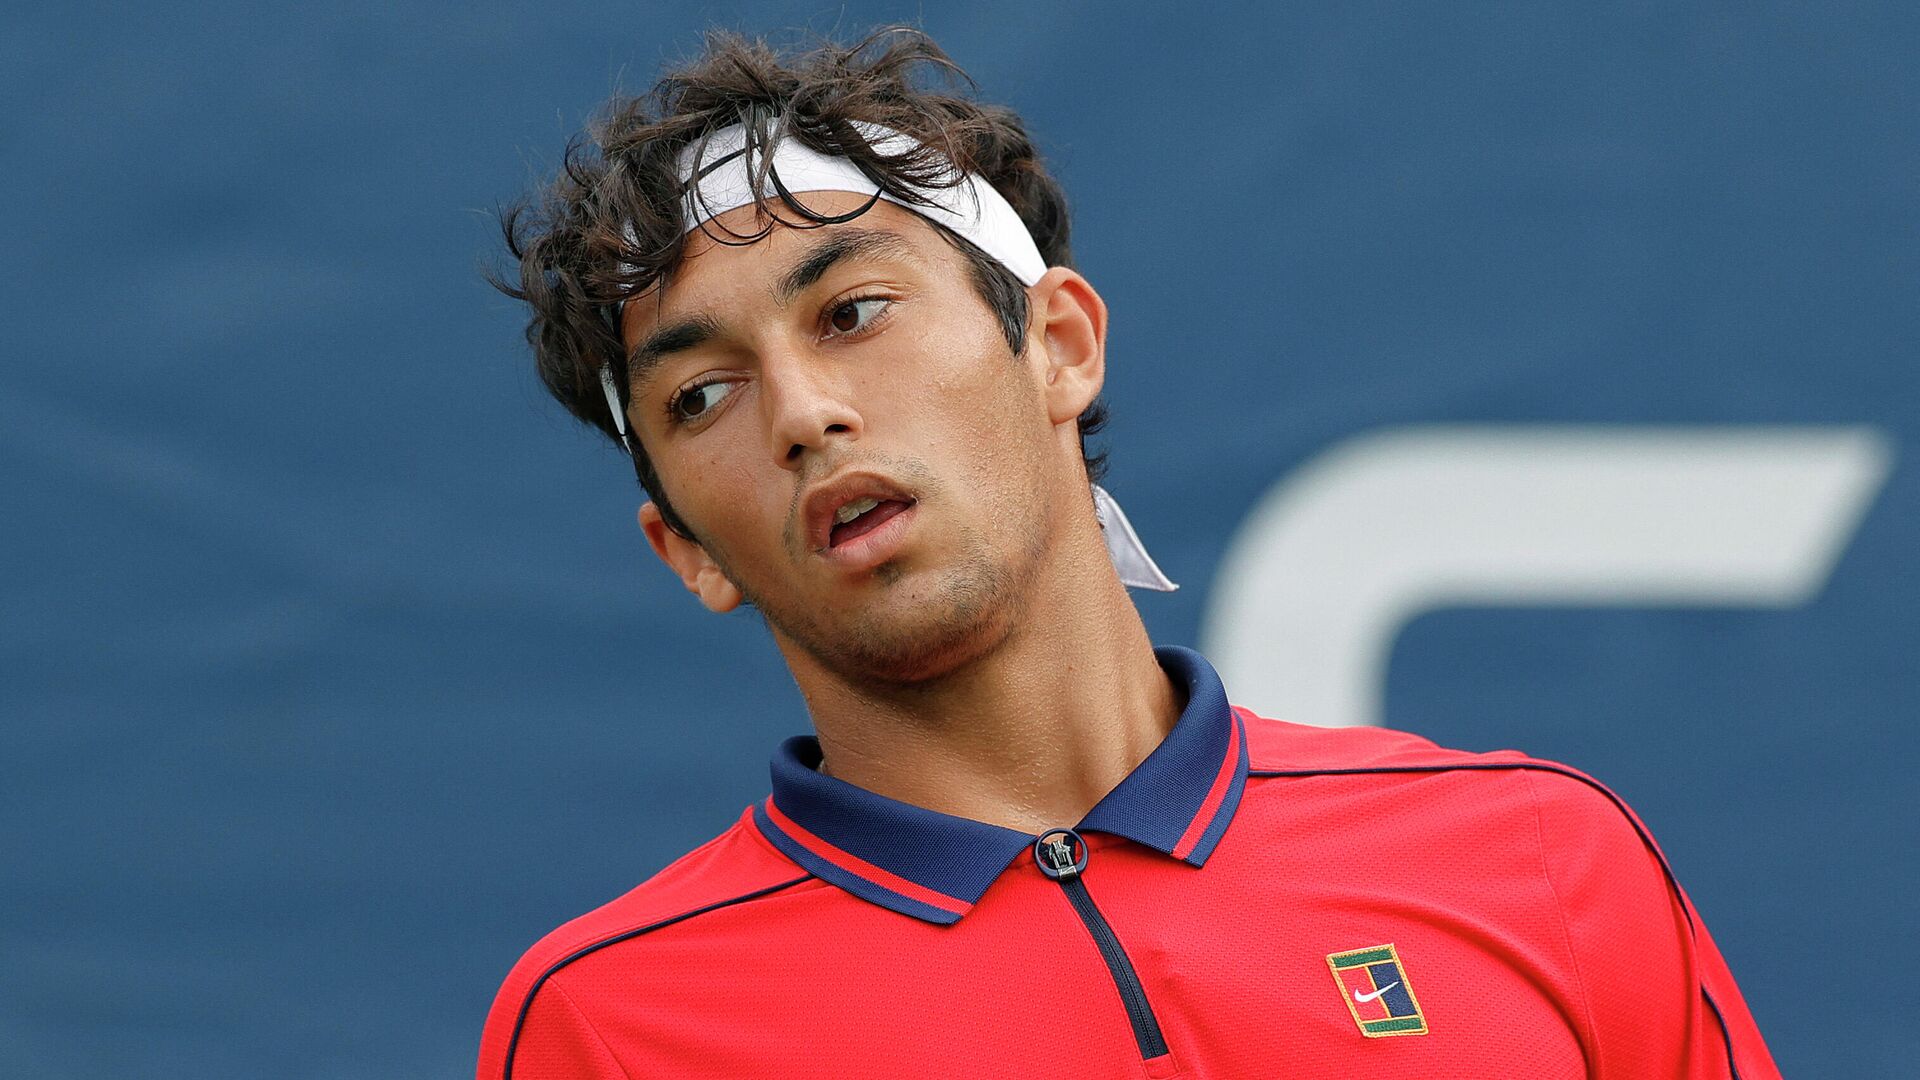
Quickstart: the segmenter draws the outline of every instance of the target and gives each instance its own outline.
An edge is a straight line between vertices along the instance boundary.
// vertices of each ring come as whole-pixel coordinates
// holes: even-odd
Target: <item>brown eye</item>
[[[828,322],[834,332],[842,335],[856,332],[865,327],[890,301],[878,298],[851,301],[841,304],[830,313]]]
[[[696,419],[717,405],[733,387],[731,383],[713,382],[688,388],[676,396],[670,405],[670,411],[676,420],[687,421]]]

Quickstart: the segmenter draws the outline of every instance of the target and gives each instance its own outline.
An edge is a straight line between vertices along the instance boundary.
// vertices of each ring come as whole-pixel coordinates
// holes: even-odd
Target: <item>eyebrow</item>
[[[630,393],[635,395],[669,355],[695,348],[723,332],[718,320],[707,314],[697,314],[669,322],[656,328],[627,355],[627,375]]]
[[[779,280],[774,291],[775,299],[783,306],[789,304],[801,291],[814,284],[835,264],[849,258],[870,258],[881,256],[912,257],[913,247],[903,236],[891,231],[865,228],[845,228],[836,231],[815,246]]]
[[[805,254],[778,279],[773,288],[774,299],[783,307],[789,305],[797,295],[820,280],[835,265],[846,260],[889,256],[911,258],[915,248],[906,238],[890,230],[866,228],[842,228],[808,249]],[[668,356],[689,350],[721,335],[723,328],[719,320],[710,314],[701,313],[670,321],[654,329],[627,356],[628,384],[635,395]]]

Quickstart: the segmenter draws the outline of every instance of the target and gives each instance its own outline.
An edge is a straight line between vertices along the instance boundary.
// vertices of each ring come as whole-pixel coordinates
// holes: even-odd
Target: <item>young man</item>
[[[1082,439],[1098,422],[1108,315],[1099,293],[1071,267],[1064,200],[1012,114],[928,90],[916,72],[952,67],[924,36],[895,32],[795,59],[724,35],[645,100],[616,103],[592,157],[576,153],[538,212],[507,217],[541,376],[567,408],[626,447],[649,497],[638,523],[659,558],[708,609],[758,608],[805,698],[816,736],[788,739],[772,757],[772,792],[724,832],[615,901],[558,929],[527,953],[503,985],[482,1036],[480,1080],[654,1076],[907,1077],[1764,1077],[1778,1075],[1725,964],[1647,833],[1619,800],[1574,770],[1511,753],[1465,755],[1395,731],[1301,727],[1236,709],[1202,656],[1151,644],[1124,586],[1168,587],[1103,491]]]

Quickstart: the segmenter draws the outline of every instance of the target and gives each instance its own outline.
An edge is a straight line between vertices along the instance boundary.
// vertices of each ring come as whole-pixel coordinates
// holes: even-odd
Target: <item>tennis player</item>
[[[1072,266],[1066,203],[1019,118],[950,88],[958,69],[921,33],[893,31],[797,56],[727,34],[641,99],[617,100],[542,199],[504,220],[540,376],[561,403],[628,453],[646,494],[638,525],[662,563],[710,611],[756,608],[803,694],[813,729],[773,752],[770,791],[720,834],[614,901],[559,928],[526,953],[501,987],[481,1040],[480,1080],[651,1077],[1607,1077],[1775,1077],[1777,1072],[1722,956],[1645,827],[1606,788],[1571,768],[1514,753],[1464,754],[1388,729],[1326,729],[1262,718],[1239,706],[1200,654],[1151,644],[1126,588],[1171,588],[1109,495],[1084,437],[1100,425],[1109,313],[1099,291]],[[703,724],[697,696],[650,695],[660,724]],[[689,679],[727,678],[725,656]]]

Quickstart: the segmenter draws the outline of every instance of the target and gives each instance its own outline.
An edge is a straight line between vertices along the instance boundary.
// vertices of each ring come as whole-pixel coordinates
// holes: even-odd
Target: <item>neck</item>
[[[1109,565],[1096,523],[1089,535],[1074,536],[1039,574],[1027,612],[996,646],[950,672],[909,688],[860,683],[831,672],[784,640],[780,641],[809,709],[824,755],[822,771],[872,792],[928,809],[1033,833],[1076,823],[1151,752],[1171,729],[1185,702],[1157,661],[1137,611]]]

